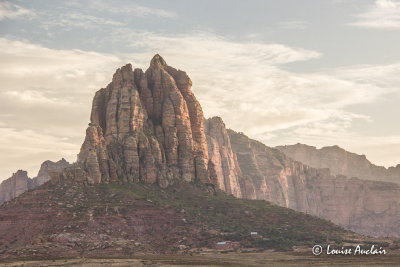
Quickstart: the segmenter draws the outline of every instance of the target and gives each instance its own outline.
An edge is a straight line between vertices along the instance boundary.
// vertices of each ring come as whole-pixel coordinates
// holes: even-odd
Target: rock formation
[[[252,178],[247,180],[247,184],[242,187],[243,192],[255,192],[255,198],[269,201],[278,205],[311,214],[331,221],[339,225],[356,232],[373,236],[400,236],[400,186],[393,183],[361,180],[354,178],[350,179],[343,176],[333,176],[328,169],[316,169],[290,159],[277,149],[271,148],[242,134],[228,130],[232,149],[236,153],[239,165],[243,175]]]
[[[399,235],[400,194],[399,187],[392,184],[371,182],[330,175],[329,169],[316,169],[290,159],[277,149],[270,148],[241,134],[226,129],[221,118],[215,117],[204,121],[202,109],[190,89],[192,83],[186,73],[171,67],[157,54],[151,61],[150,66],[145,72],[139,69],[132,70],[132,66],[129,64],[117,70],[110,84],[97,92],[94,98],[90,122],[78,159],[80,177],[88,184],[109,183],[133,183],[141,181],[147,183],[156,183],[163,187],[167,186],[175,179],[187,181],[199,180],[205,183],[212,183],[218,188],[237,197],[268,200],[278,205],[309,213],[332,221],[342,226],[362,233],[374,235]],[[74,170],[65,171],[60,177],[73,177]]]
[[[18,170],[15,174],[14,172],[13,175],[9,178],[3,181],[0,185],[0,204],[6,201],[8,201],[18,196],[28,190],[33,188],[34,184],[32,180],[27,176],[27,172],[22,170]]]
[[[72,166],[64,159],[62,159],[57,162],[55,162],[48,160],[42,163],[39,171],[37,177],[33,178],[34,179],[29,178],[27,172],[20,169],[9,178],[3,181],[0,185],[0,204],[5,201],[8,201],[18,196],[24,192],[31,189],[35,188],[41,185],[50,180],[49,172],[61,172],[63,169]]]
[[[71,165],[71,164],[67,162],[63,157],[62,159],[56,162],[55,162],[48,160],[43,162],[36,177],[33,180],[35,187],[41,185],[50,180],[50,176],[49,173],[54,172],[60,172],[64,169],[72,166]]]
[[[155,183],[164,188],[176,181],[199,181],[213,184],[218,188],[237,197],[266,200],[278,205],[318,216],[360,233],[376,236],[400,236],[400,186],[392,183],[347,178],[336,174],[341,172],[331,174],[329,169],[317,169],[291,159],[277,149],[271,148],[246,136],[227,129],[221,118],[215,117],[204,121],[202,108],[191,91],[192,82],[186,73],[168,66],[160,56],[156,54],[150,63],[150,67],[144,72],[128,64],[117,70],[108,86],[96,92],[93,102],[89,126],[76,163],[69,169],[65,161],[59,161],[57,166],[45,161],[35,181],[41,183],[51,178],[52,184],[56,184],[60,181],[73,181],[75,186],[83,184],[116,183]],[[17,173],[11,182],[5,183],[9,189],[0,192],[8,192],[7,199],[29,189],[29,178],[23,173]],[[350,165],[342,170],[350,170],[354,165]],[[355,172],[359,172],[361,167],[357,167]],[[53,173],[62,170],[61,174]]]
[[[192,82],[186,73],[168,66],[162,57],[156,54],[151,61],[149,68],[144,72],[140,69],[132,70],[132,66],[128,64],[116,71],[110,84],[97,92],[94,98],[89,126],[86,132],[86,137],[78,157],[78,163],[88,174],[88,183],[93,184],[114,182],[123,183],[131,183],[140,181],[148,183],[157,183],[161,186],[166,186],[174,179],[181,179],[187,181],[199,180],[207,183],[216,177],[210,177],[207,145],[203,127],[203,113],[200,105],[191,91]]]
[[[349,177],[357,177],[361,179],[392,182],[400,183],[400,163],[395,167],[386,168],[381,166],[377,166],[371,163],[365,156],[349,152],[337,146],[323,147],[320,150],[315,147],[302,144],[298,144],[294,145],[288,145],[275,147],[294,160],[298,161],[315,168],[329,168],[334,175],[343,175]]]
[[[216,186],[220,189],[239,198],[242,197],[239,178],[242,174],[237,161],[236,154],[232,150],[230,140],[223,121],[220,117],[213,117],[205,121],[205,132],[207,137],[208,155],[211,161],[214,165],[217,179]]]

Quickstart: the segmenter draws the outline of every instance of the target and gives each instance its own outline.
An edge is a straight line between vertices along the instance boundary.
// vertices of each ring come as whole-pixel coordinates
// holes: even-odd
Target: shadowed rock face
[[[302,144],[297,144],[293,145],[288,145],[275,147],[294,160],[301,162],[315,168],[329,168],[334,175],[344,175],[348,177],[356,177],[361,179],[392,182],[400,183],[400,164],[395,167],[390,167],[387,169],[381,166],[377,166],[371,163],[365,156],[349,152],[337,146],[324,147],[318,150],[316,147]]]
[[[13,175],[9,178],[3,181],[0,185],[0,204],[3,202],[8,201],[18,196],[28,190],[34,187],[34,184],[32,180],[27,176],[27,172],[22,170],[18,170],[15,174],[14,172]]]
[[[192,82],[185,72],[173,68],[167,65],[163,58],[156,54],[151,61],[149,68],[144,72],[140,69],[132,70],[132,66],[129,64],[117,70],[110,84],[96,93],[93,102],[90,124],[86,132],[86,137],[78,157],[78,162],[88,174],[88,183],[93,184],[115,182],[131,183],[141,181],[149,183],[157,183],[161,186],[167,186],[173,178],[189,181],[200,180],[207,183],[211,181],[208,169],[209,163],[206,139],[203,127],[203,113],[200,105],[190,90]]]

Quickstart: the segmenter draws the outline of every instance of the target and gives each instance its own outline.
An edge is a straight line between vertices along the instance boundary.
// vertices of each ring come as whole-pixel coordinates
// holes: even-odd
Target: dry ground
[[[325,255],[315,256],[308,252],[290,252],[242,253],[235,253],[233,252],[224,254],[218,253],[200,254],[191,256],[187,255],[173,255],[169,256],[151,255],[136,256],[130,259],[87,259],[83,258],[77,259],[50,260],[42,261],[26,261],[0,262],[0,266],[9,267],[14,267],[21,266],[28,267],[41,266],[45,267],[54,266],[63,266],[67,267],[74,266],[97,267],[110,266],[120,267],[125,266],[250,266],[345,266],[400,266],[400,251],[389,251],[388,255],[370,256],[329,256]]]

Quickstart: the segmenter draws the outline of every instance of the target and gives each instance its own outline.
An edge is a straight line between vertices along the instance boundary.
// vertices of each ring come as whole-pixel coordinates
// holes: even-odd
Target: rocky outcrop
[[[331,221],[339,225],[356,232],[373,236],[400,236],[400,186],[393,183],[363,180],[354,178],[350,179],[343,176],[333,176],[328,169],[316,169],[290,159],[277,149],[271,148],[244,135],[228,130],[232,149],[235,151],[242,174],[250,178],[246,180],[246,184],[242,186],[242,191],[255,193],[255,198],[266,200],[281,206],[308,213]]]
[[[3,181],[0,185],[0,204],[6,201],[8,201],[18,196],[28,190],[34,188],[34,184],[32,180],[27,176],[27,172],[22,170],[18,170],[15,174],[14,172],[13,175],[9,178]]]
[[[242,197],[242,194],[240,186],[240,180],[241,172],[237,161],[236,154],[232,150],[230,140],[224,123],[220,117],[215,117],[205,120],[205,131],[207,139],[208,151],[209,160],[214,164],[217,180],[216,186],[222,190],[237,197]]]
[[[64,158],[56,162],[48,160],[42,163],[39,171],[37,177],[33,178],[34,179],[29,178],[27,172],[20,169],[9,178],[3,181],[0,185],[0,204],[3,202],[8,201],[18,196],[24,192],[31,189],[35,188],[41,185],[50,180],[50,176],[49,173],[56,172],[61,172],[65,168],[72,166]]]
[[[400,163],[395,167],[389,167],[388,169],[382,166],[377,166],[373,164],[367,159],[365,155],[360,155],[349,152],[337,146],[321,147],[323,148],[317,149],[316,147],[297,143],[299,144],[281,146],[275,147],[294,160],[298,161],[315,168],[329,168],[334,175],[344,175],[348,177],[357,177],[361,179],[392,182],[400,183]]]
[[[203,127],[203,113],[200,105],[190,90],[192,82],[186,73],[168,66],[162,57],[156,54],[151,61],[149,68],[144,72],[140,69],[132,70],[132,66],[128,64],[116,71],[110,84],[97,92],[94,98],[89,126],[86,132],[86,137],[78,157],[78,163],[88,174],[88,183],[92,184],[116,182],[121,183],[131,183],[140,181],[148,183],[157,183],[161,186],[167,186],[174,179],[189,181],[199,180],[206,183],[216,178],[210,176],[207,145]]]
[[[67,162],[63,157],[62,159],[56,162],[55,162],[48,160],[42,163],[38,173],[36,177],[33,180],[35,186],[39,186],[50,180],[50,176],[49,173],[54,172],[60,172],[64,169],[72,166],[69,162]]]

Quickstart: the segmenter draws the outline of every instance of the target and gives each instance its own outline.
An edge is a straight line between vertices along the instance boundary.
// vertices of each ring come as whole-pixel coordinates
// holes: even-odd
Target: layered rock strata
[[[241,188],[242,192],[254,192],[254,196],[242,194],[247,197],[266,200],[278,205],[314,215],[331,221],[341,226],[359,233],[374,236],[400,236],[400,186],[393,183],[363,180],[354,178],[350,179],[340,175],[336,176],[332,175],[328,169],[316,169],[290,159],[277,149],[270,148],[259,142],[251,139],[244,135],[228,130],[232,149],[236,153],[239,165],[243,176],[250,177]]]
[[[338,146],[323,147],[318,150],[316,147],[298,143],[294,145],[277,146],[276,148],[292,159],[298,161],[315,168],[329,168],[334,175],[343,175],[349,177],[356,177],[362,179],[400,183],[400,163],[395,167],[391,167],[387,168],[373,164],[367,159],[365,155],[360,155],[346,151]]]

